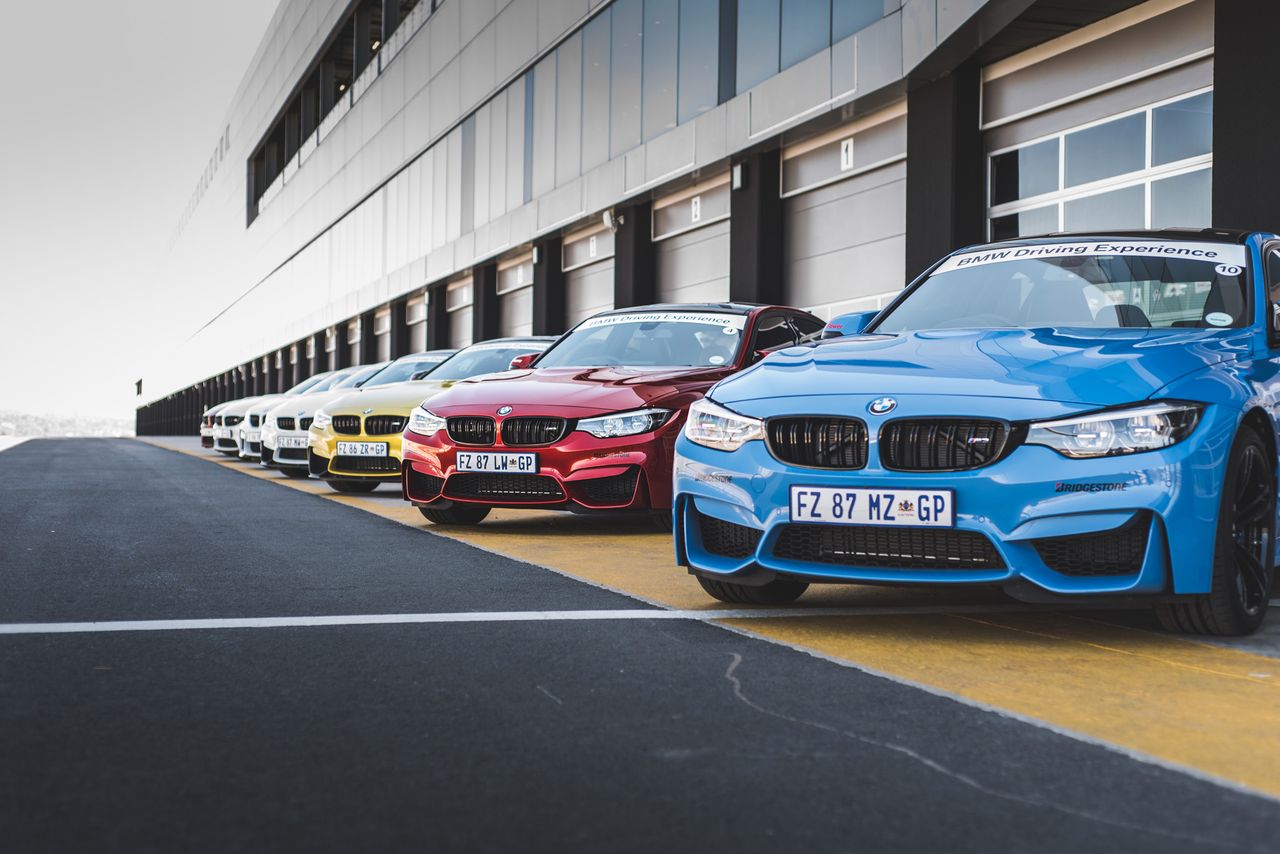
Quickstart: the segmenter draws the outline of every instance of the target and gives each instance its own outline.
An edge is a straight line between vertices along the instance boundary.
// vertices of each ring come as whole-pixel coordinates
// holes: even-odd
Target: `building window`
[[[736,88],[739,95],[779,72],[780,40],[780,0],[739,0]]]
[[[1005,239],[1060,231],[1105,230],[1209,226],[1211,221],[1212,139],[1212,91],[1187,96],[1182,96],[989,155],[988,219],[990,239]]]

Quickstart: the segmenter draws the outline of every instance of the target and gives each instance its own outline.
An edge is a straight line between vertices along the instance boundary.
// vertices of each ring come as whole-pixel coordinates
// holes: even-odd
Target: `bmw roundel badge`
[[[368,415],[372,413],[373,412],[373,408],[368,408],[363,411],[363,415]]]
[[[878,415],[883,415],[887,414],[895,409],[897,405],[897,401],[891,397],[883,397],[872,401],[868,406],[868,410],[871,414]]]
[[[507,405],[500,407],[497,411],[497,415],[504,416],[510,414],[513,410],[512,406]]]

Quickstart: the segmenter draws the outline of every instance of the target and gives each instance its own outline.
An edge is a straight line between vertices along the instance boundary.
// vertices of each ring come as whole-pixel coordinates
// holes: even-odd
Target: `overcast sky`
[[[134,410],[133,382],[140,375],[148,337],[165,318],[182,318],[181,307],[166,303],[165,284],[156,280],[175,226],[222,131],[226,111],[276,7],[276,0],[67,0],[54,4],[0,0],[7,37],[0,57],[0,269],[0,410],[58,414],[94,414],[131,418]]]

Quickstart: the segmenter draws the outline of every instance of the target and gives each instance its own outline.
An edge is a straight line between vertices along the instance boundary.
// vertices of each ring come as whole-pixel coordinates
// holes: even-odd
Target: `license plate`
[[[260,442],[260,431],[246,431],[244,435],[245,441],[252,442]]]
[[[214,429],[214,437],[220,439],[227,439],[232,438],[232,428],[219,427]]]
[[[538,470],[537,455],[532,453],[497,453],[463,452],[456,453],[456,470],[462,472],[479,472],[525,474],[536,474]]]
[[[337,454],[341,456],[376,457],[388,457],[388,443],[382,442],[345,442],[339,441],[337,445]]]
[[[954,527],[954,493],[949,490],[839,488],[804,486],[792,486],[790,492],[790,517],[793,522],[823,523],[827,524],[928,527]]]
[[[277,436],[277,447],[283,449],[303,449],[308,447],[308,437],[297,437]]]

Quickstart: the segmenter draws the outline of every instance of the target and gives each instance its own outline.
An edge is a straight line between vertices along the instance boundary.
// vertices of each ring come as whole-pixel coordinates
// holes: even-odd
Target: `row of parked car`
[[[812,582],[996,585],[1027,602],[1087,600],[1151,604],[1167,629],[1241,635],[1258,629],[1269,604],[1276,549],[1277,406],[1280,382],[1280,239],[1266,233],[1163,231],[1025,239],[960,250],[939,262],[884,309],[824,321],[795,307],[736,304],[657,305],[600,312],[559,337],[506,338],[320,374],[281,394],[227,402],[206,412],[201,431],[205,446],[346,492],[367,492],[389,482],[431,522],[475,526],[497,506],[647,515],[674,531],[675,555],[711,596],[726,602],[780,605],[796,600]]]

